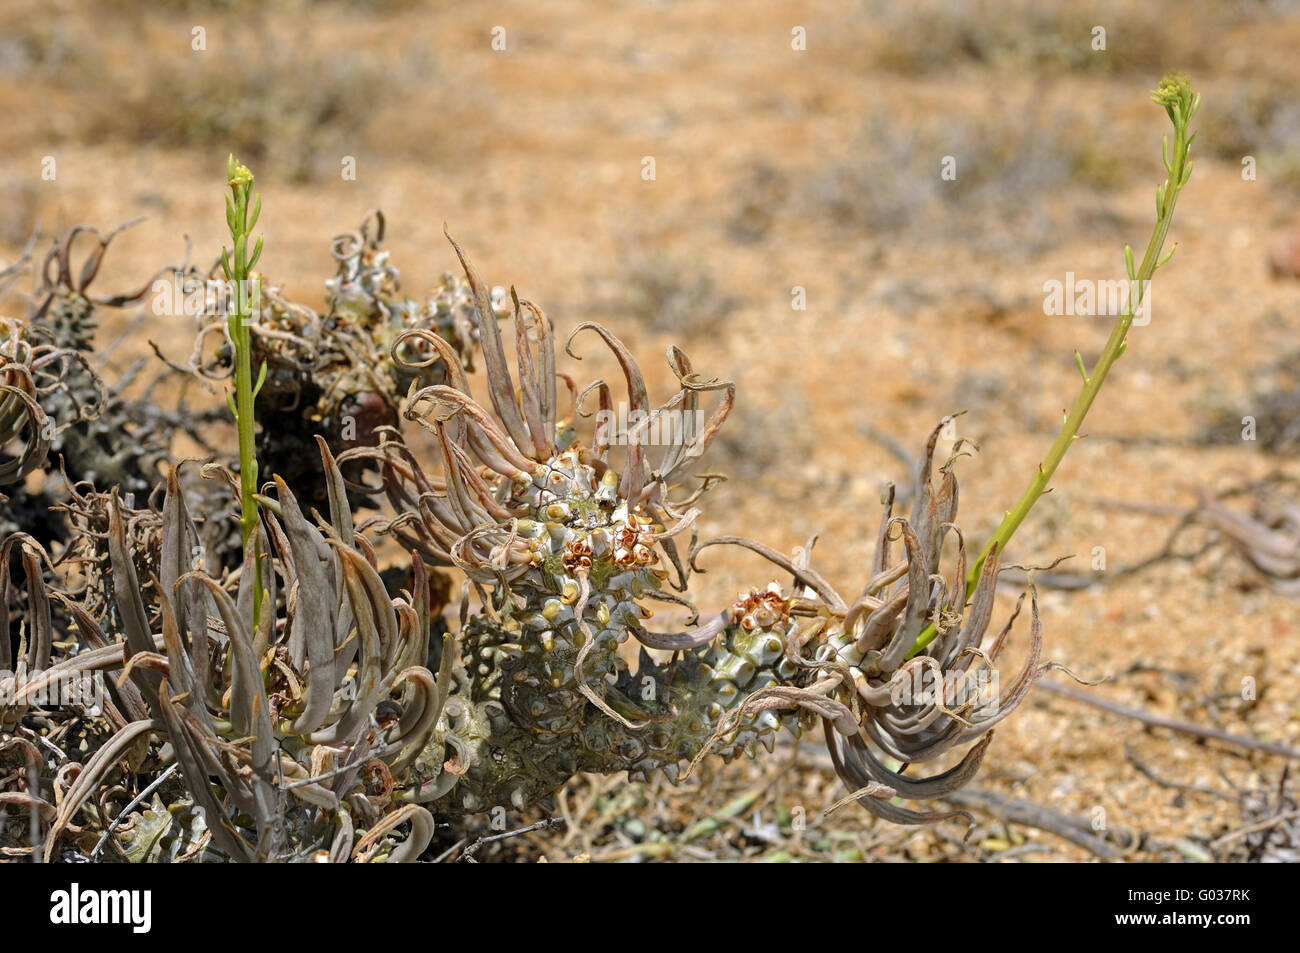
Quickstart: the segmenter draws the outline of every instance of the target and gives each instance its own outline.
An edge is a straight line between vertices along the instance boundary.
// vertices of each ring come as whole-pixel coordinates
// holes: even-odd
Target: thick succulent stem
[[[1165,107],[1175,129],[1173,156],[1169,156],[1167,138],[1165,144],[1166,182],[1157,189],[1157,221],[1140,266],[1135,272],[1132,249],[1126,245],[1126,264],[1130,286],[1129,299],[1091,373],[1084,372],[1081,357],[1078,362],[1084,377],[1083,385],[1046,456],[1018,501],[1008,512],[971,567],[966,580],[966,594],[968,599],[975,589],[985,562],[992,551],[1005,552],[1007,544],[1047,488],[1050,481],[1074,441],[1111,368],[1125,350],[1128,332],[1134,320],[1136,305],[1143,300],[1149,301],[1147,290],[1155,272],[1173,255],[1173,250],[1162,258],[1161,253],[1173,218],[1177,197],[1188,182],[1193,166],[1188,156],[1195,134],[1188,135],[1188,128],[1199,107],[1200,99],[1182,74],[1170,73],[1152,95],[1153,101]],[[922,631],[908,657],[915,657],[937,637],[937,629],[932,623]]]
[[[626,628],[589,627],[597,642],[587,661],[589,682],[605,691],[605,701],[638,720],[630,724],[609,717],[587,701],[574,685],[574,663],[582,635],[576,622],[558,628],[544,644],[511,620],[505,629],[479,617],[461,637],[465,664],[456,668],[457,687],[446,707],[448,717],[416,778],[427,782],[424,794],[412,798],[431,801],[441,813],[477,812],[496,807],[521,809],[553,793],[579,771],[610,774],[625,771],[640,779],[662,769],[671,774],[708,748],[729,760],[742,754],[755,756],[759,745],[771,750],[780,727],[798,731],[796,711],[744,710],[745,702],[766,687],[789,683],[797,669],[784,655],[784,638],[774,629],[747,630],[728,624],[714,642],[661,663],[642,650],[635,673],[617,658],[617,645]],[[461,772],[453,787],[440,790],[439,766],[445,757]],[[484,661],[498,663],[490,676],[481,676],[475,668]],[[612,614],[617,615],[635,607],[629,601]]]

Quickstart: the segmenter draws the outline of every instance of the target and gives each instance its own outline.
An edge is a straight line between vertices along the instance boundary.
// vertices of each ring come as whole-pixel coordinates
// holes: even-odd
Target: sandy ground
[[[1197,169],[1172,230],[1180,250],[1158,277],[1152,322],[1138,329],[1048,495],[1016,538],[1009,559],[1039,565],[1071,553],[1084,571],[1099,546],[1113,570],[1157,551],[1174,521],[1106,504],[1192,505],[1197,489],[1217,490],[1278,469],[1300,476],[1295,460],[1232,437],[1256,387],[1280,377],[1279,361],[1295,351],[1300,283],[1269,277],[1267,251],[1293,222],[1299,119],[1285,97],[1297,80],[1300,19],[1285,9],[1210,4],[1195,18],[1181,4],[1115,3],[1045,14],[1032,5],[858,4],[602,2],[534,4],[271,4],[245,19],[220,4],[167,3],[148,17],[118,3],[10,3],[0,21],[1,254],[12,259],[37,221],[47,235],[84,220],[104,227],[147,214],[114,244],[96,287],[117,291],[183,255],[186,234],[203,262],[219,249],[224,159],[232,148],[253,164],[264,199],[265,268],[294,298],[319,307],[331,268],[327,240],[382,206],[406,291],[419,294],[455,261],[440,231],[446,222],[487,278],[540,302],[562,331],[598,319],[628,341],[659,395],[673,383],[662,350],[677,342],[702,371],[735,380],[739,405],[709,466],[734,476],[707,499],[701,534],[746,533],[787,552],[817,533],[816,565],[846,592],[860,587],[875,539],[882,481],[905,479],[902,462],[862,430],[866,424],[916,452],[937,420],[961,409],[956,432],[981,448],[959,466],[966,537],[982,541],[1034,471],[1079,383],[1072,350],[1095,358],[1109,331],[1109,319],[1044,315],[1044,281],[1121,275],[1123,244],[1146,245],[1166,118],[1146,97],[1165,68],[1184,67],[1204,94]],[[1300,613],[1221,546],[1204,556],[1041,596],[1048,655],[1098,685],[1099,696],[1263,740],[1300,746]],[[1040,829],[1002,825],[986,810],[966,845],[960,823],[913,831],[876,825],[855,808],[821,816],[841,792],[812,738],[753,765],[710,765],[683,786],[578,778],[553,806],[572,826],[493,848],[504,857],[994,859],[1010,848],[1018,860],[1085,859],[1089,854]],[[977,785],[1159,841],[1133,859],[1181,859],[1242,823],[1237,801],[1155,784],[1125,750],[1164,780],[1225,792],[1275,786],[1285,761],[1140,725],[1039,692],[999,732]],[[713,550],[696,594],[701,606],[719,606],[772,575],[755,557]],[[113,358],[119,365],[153,339],[176,355],[188,351],[188,327],[142,325]],[[681,831],[749,792],[743,811],[690,838]],[[579,339],[582,377],[615,370]],[[1089,48],[1094,24],[1107,28],[1107,50]],[[957,180],[939,179],[943,156],[956,158]],[[1242,179],[1245,154],[1258,159],[1257,180]],[[771,825],[802,812],[807,831]],[[806,28],[806,50],[791,49],[793,28]],[[791,309],[795,286],[806,291],[807,310]],[[41,180],[43,158],[56,160],[55,180]],[[356,180],[339,175],[346,156],[355,157]],[[106,342],[125,320],[105,319]]]

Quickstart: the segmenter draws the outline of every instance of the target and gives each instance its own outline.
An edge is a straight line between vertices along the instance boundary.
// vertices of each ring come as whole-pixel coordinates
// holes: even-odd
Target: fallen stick
[[[1205,787],[1186,784],[1162,778],[1135,754],[1130,745],[1125,745],[1126,759],[1145,777],[1160,786],[1182,792],[1195,793],[1235,802],[1239,799],[1221,791]]]
[[[1228,843],[1249,834],[1270,829],[1281,822],[1300,818],[1300,810],[1293,810],[1272,816],[1237,829],[1220,837],[1211,843],[1210,847],[1217,850]]]
[[[477,863],[476,856],[479,850],[484,846],[488,844],[538,831],[557,829],[565,824],[564,818],[548,818],[548,819],[517,829],[489,836],[479,837],[465,847],[460,858],[463,863]]]
[[[1022,799],[1008,797],[981,789],[966,789],[950,792],[941,799],[960,807],[983,809],[995,815],[1002,821],[1036,828],[1059,836],[1107,861],[1122,860],[1122,854],[1102,837],[1124,840],[1126,847],[1136,841],[1130,832],[1108,832],[1101,837],[1094,833],[1088,820],[1067,815]]]
[[[1046,679],[1039,679],[1035,690],[1058,695],[1128,718],[1134,719],[1152,727],[1159,727],[1205,739],[1217,740],[1235,746],[1267,753],[1294,760],[1300,760],[1300,750],[1277,744],[1269,743],[1181,720],[1169,718],[1101,698],[1077,688]]]

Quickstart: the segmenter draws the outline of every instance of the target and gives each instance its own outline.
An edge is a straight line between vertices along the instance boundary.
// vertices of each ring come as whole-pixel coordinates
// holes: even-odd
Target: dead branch
[[[1120,716],[1136,720],[1151,727],[1158,727],[1201,738],[1300,761],[1300,751],[1287,746],[1260,741],[1213,728],[1178,719],[1169,718],[1101,698],[1091,693],[1047,679],[1040,679],[1036,686],[1038,691],[1065,697]]]

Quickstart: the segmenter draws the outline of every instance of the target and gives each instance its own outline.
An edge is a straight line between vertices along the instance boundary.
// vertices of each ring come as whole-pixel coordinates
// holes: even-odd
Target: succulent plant
[[[964,539],[955,523],[958,495],[953,466],[961,447],[941,469],[938,489],[933,484],[933,456],[942,423],[929,438],[916,478],[909,517],[893,516],[893,488],[888,487],[871,576],[853,603],[840,596],[804,562],[779,561],[803,587],[803,593],[786,604],[792,621],[769,630],[780,636],[802,671],[789,682],[797,692],[780,685],[754,692],[738,712],[794,703],[821,718],[833,765],[856,799],[874,814],[896,823],[920,823],[942,819],[962,812],[916,812],[889,801],[895,796],[918,801],[941,797],[972,779],[991,740],[991,729],[1011,713],[1052,663],[1040,663],[1042,642],[1036,595],[1031,588],[1030,648],[1025,662],[1011,683],[1000,691],[995,667],[1021,606],[986,647],[999,565],[996,547],[984,563],[971,600],[964,595],[967,560]],[[887,765],[889,758],[908,766],[932,761],[968,745],[959,763],[936,775],[920,778]],[[950,573],[944,574],[941,559],[947,536],[955,537],[956,556]],[[768,548],[749,540],[730,538],[705,543],[741,544],[775,560]],[[935,627],[938,637],[923,649],[916,644],[927,624]],[[900,538],[903,551],[895,562],[893,543]]]
[[[41,404],[40,397],[51,387],[61,386],[62,374],[52,368],[72,357],[26,322],[16,318],[1,318],[0,323],[0,405],[0,448],[6,455],[0,462],[0,485],[13,484],[44,463],[56,433],[56,426]],[[9,448],[18,443],[16,452]]]
[[[59,346],[48,330],[18,318],[0,318],[0,483],[5,509],[0,515],[0,535],[24,531],[46,541],[62,535],[63,525],[48,512],[53,499],[44,487],[28,489],[27,476],[48,466],[51,450],[63,443],[69,429],[97,416],[103,408],[104,394],[81,352]],[[94,391],[89,403],[81,403],[76,389],[68,386],[69,376],[90,382]]]
[[[119,486],[124,493],[147,495],[161,478],[161,465],[169,456],[171,435],[179,425],[178,415],[164,414],[147,395],[129,400],[124,392],[130,377],[107,388],[89,359],[94,349],[98,307],[122,308],[141,301],[151,289],[155,279],[168,271],[163,267],[138,290],[115,295],[94,296],[90,289],[113,239],[133,222],[103,234],[90,225],[75,225],[56,242],[43,263],[40,287],[29,318],[31,324],[44,330],[64,357],[57,371],[57,385],[49,387],[41,402],[49,414],[59,421],[50,449],[51,460],[62,458],[65,474],[71,482],[86,481],[104,487]],[[78,268],[74,252],[88,240],[93,244]]]
[[[393,342],[408,329],[434,330],[453,345],[452,363],[463,364],[472,352],[471,324],[466,313],[473,306],[464,284],[448,274],[424,303],[400,294],[399,272],[382,246],[386,226],[383,212],[370,211],[357,230],[336,235],[329,248],[338,268],[334,277],[326,281],[328,311],[324,316],[286,297],[282,288],[263,280],[257,294],[258,315],[250,325],[250,364],[267,368],[257,396],[260,412],[278,426],[257,431],[256,454],[268,470],[315,495],[303,500],[306,505],[323,506],[323,482],[315,440],[321,435],[335,451],[374,442],[383,428],[398,425],[401,402],[413,382],[424,386],[445,381],[448,373],[441,357],[429,354],[418,339],[407,337],[395,352]],[[229,381],[235,373],[233,344],[220,302],[211,299],[202,310],[194,350],[185,369],[211,382]],[[209,300],[218,293],[218,273],[190,271],[186,285],[204,287]],[[368,495],[354,492],[353,505],[368,506]],[[362,472],[348,467],[350,482],[361,480]],[[220,344],[209,353],[208,337],[218,335]]]
[[[124,757],[137,773],[159,757],[158,742],[167,741],[184,780],[183,796],[167,808],[189,825],[193,808],[202,808],[207,834],[201,849],[230,860],[307,859],[324,850],[335,860],[366,852],[398,860],[417,857],[432,837],[432,820],[420,806],[392,806],[394,782],[428,743],[446,696],[447,674],[438,679],[421,666],[427,653],[428,603],[418,586],[411,600],[388,597],[367,546],[354,535],[334,460],[321,446],[337,521],[321,528],[311,526],[281,479],[274,498],[259,498],[267,561],[258,581],[269,593],[261,627],[252,628],[253,548],[234,583],[191,568],[200,539],[175,471],[170,477],[163,506],[158,571],[143,587],[129,554],[120,505],[110,507],[110,545],[117,632],[106,633],[91,615],[62,593],[51,593],[64,609],[81,647],[50,667],[51,614],[34,543],[22,541],[33,636],[27,649],[29,670],[44,670],[44,680],[112,668],[123,671],[105,701],[105,716],[116,731],[100,745],[62,797],[44,842],[50,860],[67,832],[99,837],[94,792],[120,771]],[[40,680],[18,687],[9,717],[23,714],[25,698],[39,693]],[[407,820],[413,824],[411,836],[399,844],[384,837]],[[232,473],[209,468],[208,477],[235,482]]]
[[[1037,616],[1030,661],[1009,692],[979,709],[899,696],[898,686],[920,668],[964,672],[981,654],[998,561],[991,559],[963,622],[961,547],[951,585],[934,587],[942,544],[955,516],[956,482],[946,465],[937,492],[930,484],[935,434],[922,461],[911,519],[894,519],[886,508],[874,578],[850,606],[808,565],[739,539],[793,576],[797,589],[757,588],[685,633],[652,632],[645,627],[653,602],[685,604],[697,545],[685,560],[676,541],[693,528],[709,481],[679,500],[673,490],[725,421],[735,395],[731,383],[699,375],[681,351],[668,351],[680,390],[651,411],[642,374],[624,345],[601,326],[586,325],[618,358],[638,424],[621,433],[602,414],[589,448],[575,438],[575,409],[559,418],[553,332],[540,308],[515,298],[520,383],[512,380],[485,285],[464,255],[493,411],[473,401],[465,375],[412,390],[406,413],[433,432],[442,456],[442,477],[429,478],[393,430],[378,448],[356,448],[344,456],[376,460],[397,514],[370,524],[414,544],[411,594],[389,598],[367,539],[354,529],[342,475],[323,438],[318,438],[331,521],[316,529],[278,476],[275,498],[259,496],[261,549],[271,555],[257,575],[251,544],[239,572],[215,576],[193,567],[206,550],[174,469],[160,509],[127,512],[115,496],[81,497],[84,536],[103,539],[108,557],[84,560],[86,575],[112,578],[111,632],[65,594],[55,592],[82,647],[53,666],[56,673],[119,667],[126,673],[106,704],[115,733],[101,744],[59,804],[44,846],[50,856],[75,819],[85,838],[104,836],[86,815],[87,800],[133,750],[140,769],[169,741],[185,785],[170,807],[184,827],[200,806],[208,826],[192,840],[211,856],[235,859],[302,858],[321,850],[340,858],[353,834],[415,821],[409,847],[388,846],[398,859],[417,855],[433,831],[427,811],[475,811],[502,804],[523,808],[550,794],[576,771],[674,772],[712,748],[730,757],[773,745],[778,729],[823,720],[839,771],[872,810],[900,823],[938,818],[890,806],[880,795],[935,796],[970,777],[986,747],[980,742],[954,770],[925,781],[894,774],[869,752],[858,729],[891,756],[919,762],[976,739],[1014,707],[1039,671]],[[434,648],[439,676],[423,666],[434,630],[424,557],[459,568],[483,595],[479,611],[464,611],[457,636]],[[54,637],[38,558],[23,543],[29,605],[41,621],[30,661],[48,662]],[[678,409],[687,423],[653,458],[641,441],[652,423]],[[905,659],[924,622],[942,623],[932,653]],[[427,330],[404,333],[449,357],[452,345]],[[266,593],[263,621],[252,624],[254,575]],[[236,476],[211,465],[206,474],[238,493]],[[643,646],[634,671],[619,649],[628,642]],[[590,386],[604,412],[613,407],[609,386]],[[623,471],[611,466],[612,447],[625,443]],[[903,559],[890,562],[895,528],[904,543]],[[718,395],[708,418],[695,414],[703,397]]]
[[[929,823],[961,812],[903,808],[948,794],[977,772],[996,725],[1020,703],[1043,670],[1041,627],[1032,586],[1029,652],[1017,675],[1000,692],[992,675],[1023,603],[989,640],[1001,553],[1054,474],[1125,341],[1134,313],[1127,310],[1083,384],[1058,437],[1024,493],[974,560],[957,525],[959,442],[936,471],[937,427],[920,457],[908,516],[897,516],[889,487],[868,580],[850,600],[811,566],[811,544],[790,556],[738,535],[698,542],[696,527],[715,477],[694,469],[733,409],[734,384],[700,373],[678,347],[666,351],[678,390],[656,407],[630,349],[600,324],[581,323],[568,338],[597,337],[620,365],[625,401],[599,378],[582,389],[557,368],[556,333],[542,309],[511,292],[509,314],[454,240],[467,281],[450,279],[424,304],[399,296],[378,213],[333,246],[339,266],[324,319],[270,288],[260,298],[242,295],[202,317],[190,372],[232,381],[239,456],[171,466],[160,490],[123,500],[120,485],[72,479],[58,508],[77,540],[69,544],[18,532],[0,544],[0,666],[21,661],[34,677],[0,686],[0,817],[27,811],[27,841],[4,824],[0,851],[142,860],[415,860],[432,843],[435,816],[538,804],[579,771],[683,774],[712,750],[728,759],[772,748],[779,732],[819,726],[850,799],[893,823]],[[57,286],[37,312],[56,315],[48,329],[4,321],[0,435],[11,450],[0,471],[10,484],[43,463],[75,394],[76,336],[90,326],[84,282],[72,283],[64,243]],[[691,589],[701,553],[719,544],[748,548],[790,579],[789,588],[762,578],[730,604],[701,617]],[[1146,283],[1158,269],[1176,198],[1189,173],[1187,125],[1197,106],[1184,79],[1172,78],[1156,92],[1177,134],[1152,240],[1139,268],[1128,253],[1129,278]],[[221,254],[221,274],[237,288],[260,283],[251,172],[230,159],[227,215],[233,246]],[[102,705],[44,706],[41,693],[62,678],[108,674]],[[434,566],[464,577],[458,617],[446,620]],[[651,630],[655,604],[688,610],[683,631]],[[481,349],[488,398],[475,399],[466,372]],[[431,436],[434,464],[403,430],[406,421]],[[364,498],[384,496],[386,508],[357,522]],[[124,463],[125,430],[99,449]],[[276,414],[276,429],[257,440],[257,412]],[[516,372],[510,371],[502,319],[513,325]],[[924,777],[911,766],[942,759],[953,763]],[[50,773],[42,743],[63,759]],[[222,335],[215,355],[203,356],[210,335]],[[95,272],[104,238],[82,275]]]
[[[969,611],[964,613],[965,548],[950,581],[935,588],[944,537],[955,530],[956,482],[948,463],[938,492],[931,485],[931,464],[939,429],[932,434],[918,476],[911,519],[894,519],[887,505],[872,582],[850,606],[819,575],[754,541],[726,538],[761,553],[795,578],[795,592],[758,587],[686,633],[654,633],[644,627],[654,601],[688,604],[689,570],[674,542],[694,526],[707,483],[680,501],[669,494],[725,422],[735,396],[732,383],[699,375],[680,349],[668,350],[680,391],[657,409],[651,409],[641,371],[623,343],[599,325],[580,325],[607,344],[624,372],[631,429],[621,433],[610,428],[611,391],[599,380],[582,392],[599,394],[600,415],[590,448],[575,440],[571,416],[557,419],[554,335],[540,308],[514,298],[519,383],[510,376],[499,330],[488,308],[485,282],[453,241],[480,304],[478,324],[492,410],[473,400],[466,377],[412,392],[406,413],[433,433],[441,456],[441,479],[426,475],[409,448],[392,436],[377,449],[349,453],[382,460],[381,474],[397,516],[373,522],[431,560],[454,564],[484,592],[485,609],[464,622],[457,640],[461,655],[442,739],[456,783],[431,776],[413,797],[438,796],[438,806],[472,811],[506,803],[521,808],[552,792],[576,771],[673,771],[715,746],[727,757],[773,744],[781,724],[797,731],[800,711],[825,722],[836,763],[856,791],[869,773],[891,777],[917,797],[941,795],[953,778],[969,778],[985,748],[980,744],[955,773],[927,783],[894,775],[869,753],[858,729],[902,761],[929,760],[964,742],[974,741],[1016,706],[1038,673],[1039,626],[1035,611],[1031,660],[1007,694],[949,711],[939,699],[897,702],[898,687],[921,669],[961,675],[979,656],[991,610],[998,559],[989,560]],[[642,442],[653,425],[677,410],[685,426],[669,429],[675,439],[652,460]],[[933,652],[908,659],[926,621],[941,622]],[[895,821],[933,819],[871,798],[868,806]],[[634,672],[618,648],[626,642],[643,646]],[[626,443],[623,472],[611,466],[611,445]],[[702,396],[720,395],[707,420],[696,414]],[[427,332],[408,332],[447,354],[451,346]],[[890,558],[895,529],[905,544],[902,560]],[[644,649],[671,651],[672,660],[657,660]]]
[[[95,360],[98,308],[123,308],[141,300],[153,284],[153,279],[137,291],[105,296],[92,295],[90,288],[114,237],[133,222],[103,234],[90,225],[77,225],[58,238],[45,258],[39,274],[40,282],[26,319],[0,318],[5,384],[17,390],[5,390],[1,445],[6,446],[22,437],[23,450],[0,467],[0,482],[12,482],[41,467],[47,472],[45,484],[33,492],[16,485],[11,497],[8,531],[28,530],[44,544],[67,539],[67,527],[49,512],[66,501],[68,488],[75,485],[117,487],[128,497],[145,497],[156,488],[176,434],[183,431],[194,437],[212,415],[185,407],[182,400],[174,409],[164,409],[151,395],[157,384],[173,372],[166,369],[141,392],[127,395],[141,364],[110,385],[102,379]],[[74,254],[89,241],[89,251],[79,263]]]

